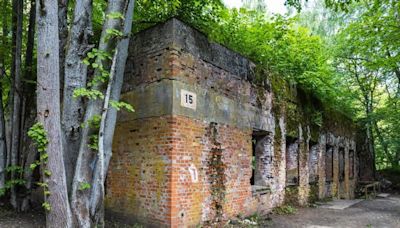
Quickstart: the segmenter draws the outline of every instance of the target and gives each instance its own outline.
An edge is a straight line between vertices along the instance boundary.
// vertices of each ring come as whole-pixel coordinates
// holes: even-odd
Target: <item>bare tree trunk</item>
[[[81,125],[83,120],[84,110],[84,101],[80,98],[74,98],[73,94],[76,89],[86,87],[87,73],[87,66],[82,61],[86,56],[86,52],[91,48],[89,45],[89,40],[92,34],[92,0],[76,1],[72,26],[68,40],[68,47],[65,62],[65,73],[63,102],[62,119],[62,125],[65,142],[64,159],[65,163],[68,189],[70,190],[75,169],[76,160],[78,156],[81,132]]]
[[[58,9],[59,31],[59,49],[60,53],[59,55],[60,61],[59,59],[60,67],[60,89],[61,100],[63,99],[63,95],[64,73],[64,67],[66,52],[66,48],[68,36],[68,6],[69,0],[58,0]],[[81,1],[77,1],[77,5],[79,2]]]
[[[23,172],[23,177],[25,181],[25,191],[23,197],[21,201],[21,211],[28,211],[31,207],[31,195],[34,182],[33,173],[32,169],[30,167],[31,164],[35,162],[38,158],[37,149],[31,139],[27,136],[27,132],[32,125],[36,122],[36,110],[35,101],[33,104],[30,98],[26,103],[26,109],[24,129],[24,135],[22,139],[25,142],[21,148],[25,155],[23,166],[24,174]]]
[[[99,157],[103,155],[103,158],[97,160],[94,173],[94,181],[91,194],[91,214],[98,223],[102,223],[100,219],[104,217],[103,213],[104,211],[104,189],[105,179],[112,154],[112,145],[117,115],[117,109],[110,107],[108,103],[103,110],[102,123],[104,123],[104,129],[100,129],[99,136]],[[110,90],[109,99],[115,101],[119,101],[123,80],[126,62],[128,55],[129,41],[132,28],[132,22],[135,2],[134,0],[130,0],[125,16],[124,30],[125,38],[120,41],[117,47],[115,63],[115,71],[111,71],[115,76],[110,78],[109,85]],[[101,136],[103,139],[103,143],[100,139]],[[101,150],[101,146],[104,148]]]
[[[33,61],[34,47],[35,32],[36,18],[36,0],[31,0],[28,31],[26,55],[25,66],[25,71],[24,76],[25,80],[23,94],[23,108],[26,111],[22,112],[23,118],[21,143],[20,147],[24,158],[21,163],[23,166],[24,173],[23,176],[25,181],[25,193],[21,203],[21,211],[26,211],[30,208],[31,196],[31,192],[33,180],[32,171],[30,166],[36,159],[37,155],[35,147],[33,144],[32,140],[28,137],[27,133],[29,129],[34,123],[36,119],[36,107],[35,96],[32,94],[35,94],[35,88],[33,83],[35,79],[35,75],[33,73],[33,69],[34,65]]]
[[[23,5],[23,0],[13,0],[13,12],[16,16],[15,47],[15,53],[13,62],[15,71],[13,76],[13,85],[12,85],[14,89],[13,94],[13,109],[11,117],[12,119],[11,147],[10,151],[11,157],[11,166],[17,166],[18,164],[20,153],[20,138],[21,116],[21,90],[22,60],[21,62],[22,47]],[[11,188],[11,198],[10,200],[13,207],[19,210],[17,200],[17,190],[15,184]],[[16,178],[16,174],[15,171],[11,171],[11,178],[12,180]]]
[[[372,127],[370,123],[367,123],[366,126],[366,132],[368,147],[369,153],[371,154],[373,162],[373,175],[375,178],[375,169],[376,171],[375,164],[375,160],[376,160],[374,148],[374,142],[373,138]]]
[[[37,6],[38,41],[37,52],[37,97],[38,119],[43,125],[49,140],[46,151],[48,155],[48,160],[45,168],[52,172],[50,176],[43,175],[44,181],[47,182],[50,193],[46,198],[46,200],[52,208],[46,212],[46,223],[47,227],[72,227],[72,219],[68,196],[63,155],[63,150],[60,111],[60,96],[59,63],[59,44],[58,21],[58,6],[57,1],[47,0],[39,0]]]
[[[97,197],[102,203],[104,199],[104,179],[105,181],[104,172],[104,153],[105,155],[104,146],[104,131],[106,126],[105,123],[107,114],[107,110],[109,106],[111,92],[112,82],[114,79],[116,60],[117,55],[118,57],[118,51],[117,49],[113,57],[112,68],[111,66],[109,81],[106,92],[101,117],[100,126],[98,136],[99,137],[98,144],[98,157],[96,161],[96,168],[94,172],[93,185],[91,189],[91,194],[90,198],[92,201],[94,193]],[[94,224],[104,227],[104,208],[102,204],[100,206],[94,205],[91,201],[90,205],[91,215],[93,218]],[[94,187],[97,186],[97,188]]]
[[[7,149],[6,138],[5,123],[3,105],[3,95],[2,97],[3,91],[3,86],[1,82],[0,85],[0,189],[5,187],[6,171],[5,172],[7,160]],[[0,68],[0,78],[4,77],[4,70]]]
[[[374,143],[373,130],[373,126],[371,118],[372,110],[372,98],[371,98],[367,95],[365,95],[365,110],[367,119],[366,128],[366,132],[368,147],[368,149],[372,157],[373,163],[373,178],[375,178],[376,164],[376,160]]]
[[[34,49],[36,18],[36,1],[34,0],[29,1],[31,2],[30,7],[31,7],[29,17],[29,23],[27,40],[25,60],[25,62],[26,70],[25,68],[24,78],[29,81],[25,81],[24,90],[24,94],[22,95],[32,97],[31,94],[27,94],[27,92],[35,92],[33,84],[33,79],[34,81],[35,77],[33,74],[34,62],[33,64]]]
[[[11,70],[10,75],[11,73],[10,82],[11,80],[10,90],[8,96],[8,100],[7,109],[9,114],[8,117],[6,115],[6,127],[7,149],[7,166],[8,168],[11,164],[11,153],[12,131],[12,117],[13,109],[14,89],[15,67],[14,61],[16,57],[16,44],[17,22],[17,13],[15,13],[16,8],[15,10],[14,4],[15,0],[13,0],[12,7],[11,34],[12,32],[11,49],[11,53],[12,59],[11,66]]]
[[[3,86],[0,82],[0,189],[5,187],[6,173],[5,169],[7,165],[7,151],[6,130],[6,124],[4,116],[3,93]],[[8,42],[7,41],[8,28],[7,25],[7,17],[6,13],[8,1],[4,1],[2,6],[3,10],[2,17],[2,37],[1,41],[3,46],[6,47]],[[0,55],[0,79],[6,77],[5,66],[6,65],[5,58],[6,55],[3,51]]]
[[[99,129],[93,128],[89,126],[85,126],[83,129],[78,158],[76,166],[71,199],[71,204],[74,216],[78,222],[80,227],[90,227],[91,223],[90,212],[90,191],[81,189],[82,184],[89,184],[93,183],[93,172],[91,166],[95,161],[96,156],[96,152],[92,150],[89,146],[92,136],[97,136]],[[117,41],[115,38],[107,39],[107,34],[109,29],[113,29],[120,30],[122,24],[120,18],[107,17],[103,27],[102,33],[98,50],[108,53],[112,53],[116,46]],[[102,111],[103,101],[99,99],[94,100],[89,100],[88,106],[85,114],[84,123],[87,123],[92,120],[96,116],[100,116]],[[117,0],[115,1],[109,1],[106,14],[118,12],[125,13],[128,5],[126,0]],[[107,84],[103,82],[97,82],[93,87],[93,89],[101,91],[104,95]],[[109,60],[102,61],[98,60],[105,70],[109,70],[111,65]],[[99,75],[98,71],[93,75]]]

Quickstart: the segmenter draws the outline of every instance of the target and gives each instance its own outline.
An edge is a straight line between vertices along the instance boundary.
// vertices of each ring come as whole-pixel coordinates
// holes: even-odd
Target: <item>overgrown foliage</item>
[[[177,17],[181,19],[207,34],[211,40],[222,44],[233,50],[238,52],[252,60],[268,73],[263,73],[261,77],[280,77],[300,86],[334,108],[342,110],[350,116],[352,115],[350,105],[342,103],[345,95],[338,87],[340,79],[335,76],[333,66],[329,63],[330,53],[327,46],[319,36],[313,35],[309,29],[298,25],[298,18],[278,15],[268,16],[264,10],[253,10],[244,8],[238,9],[228,9],[223,6],[220,1],[202,1],[202,5],[194,1],[171,1],[167,3],[163,1],[139,1],[135,21],[137,30],[145,29],[157,22],[163,21],[171,17]],[[275,91],[281,91],[280,87]]]
[[[311,1],[305,6],[302,1],[286,1],[286,5],[304,10],[298,15],[268,15],[265,10],[269,7],[262,1],[243,1],[248,8],[228,9],[219,0],[200,1],[138,1],[135,15],[136,32],[172,17],[178,17],[207,34],[211,39],[251,59],[261,68],[258,80],[263,81],[265,77],[272,81],[273,87],[278,95],[284,91],[278,79],[285,79],[289,84],[297,86],[321,100],[326,110],[335,110],[354,120],[358,120],[366,129],[373,152],[375,148],[378,167],[399,165],[400,155],[398,122],[400,113],[398,105],[400,87],[399,52],[399,2],[393,0],[375,1],[377,0],[359,1],[355,0],[343,1],[328,0],[321,3]],[[310,114],[317,116],[318,110]],[[323,125],[320,120],[317,125]],[[359,77],[358,81],[355,74]]]

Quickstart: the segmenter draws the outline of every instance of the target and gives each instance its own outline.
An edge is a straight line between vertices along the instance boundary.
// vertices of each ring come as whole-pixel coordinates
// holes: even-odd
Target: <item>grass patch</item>
[[[257,213],[252,214],[252,215],[245,217],[243,215],[239,214],[236,219],[230,220],[229,223],[222,227],[227,228],[251,228],[266,227],[270,227],[272,221],[270,217],[267,215],[264,216]]]
[[[323,198],[317,201],[319,202],[323,202],[324,203],[333,201],[333,198],[331,197],[327,197]]]
[[[297,209],[293,206],[289,205],[282,205],[284,206],[277,207],[273,209],[273,213],[275,214],[282,215],[292,215],[297,213]]]
[[[106,219],[105,223],[105,227],[114,228],[143,228],[145,227],[139,224],[134,224],[130,225],[121,223],[120,222],[112,221],[107,221]]]

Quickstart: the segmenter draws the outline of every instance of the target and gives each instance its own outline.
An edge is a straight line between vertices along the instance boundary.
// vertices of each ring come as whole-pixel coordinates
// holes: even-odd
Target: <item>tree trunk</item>
[[[105,155],[104,146],[104,137],[105,123],[107,114],[107,110],[109,106],[111,91],[115,72],[116,58],[118,55],[118,50],[116,50],[113,59],[112,66],[110,72],[109,82],[107,88],[104,101],[99,130],[98,137],[99,137],[98,144],[98,155],[96,161],[96,168],[94,171],[93,185],[91,191],[90,200],[94,199],[98,199],[99,201],[103,202],[104,198],[104,178],[104,153]],[[104,227],[104,208],[102,203],[100,205],[90,202],[90,210],[92,219],[95,225],[99,225],[100,227]]]
[[[26,211],[30,209],[31,196],[31,192],[33,180],[32,172],[30,165],[36,160],[37,154],[35,146],[33,144],[32,140],[28,137],[27,133],[29,129],[34,123],[36,119],[36,104],[35,100],[36,96],[34,96],[35,92],[35,88],[33,83],[35,80],[35,75],[33,74],[34,62],[33,64],[34,44],[35,33],[36,17],[36,0],[31,0],[31,5],[29,19],[29,23],[26,54],[24,79],[25,81],[23,91],[23,107],[25,111],[22,113],[23,117],[21,145],[20,147],[24,158],[21,163],[23,166],[24,173],[23,176],[25,181],[25,193],[21,203],[21,211]]]
[[[29,90],[31,91],[29,92],[34,92],[34,87],[29,85],[32,85],[35,78],[33,74],[34,62],[33,64],[34,46],[35,33],[36,17],[36,2],[35,0],[31,0],[30,8],[29,21],[28,33],[26,49],[25,62],[26,70],[25,68],[24,78],[29,81],[25,82],[24,89],[24,96],[31,96],[31,94],[30,94],[25,93]]]
[[[17,166],[19,161],[20,153],[20,144],[21,112],[21,73],[22,67],[21,57],[22,47],[23,5],[23,0],[13,0],[13,12],[16,18],[16,25],[14,25],[15,29],[15,52],[13,62],[14,66],[13,85],[12,83],[13,91],[13,109],[11,115],[12,132],[11,135],[11,146],[10,150],[11,158],[11,166]],[[11,189],[11,204],[15,209],[19,210],[17,200],[17,189],[14,184]],[[16,177],[15,171],[11,171],[11,178],[13,181]]]
[[[7,156],[7,149],[6,138],[5,123],[3,105],[3,95],[2,97],[3,91],[3,86],[1,82],[0,85],[0,189],[4,188],[5,186],[6,173],[5,168],[6,170]],[[0,77],[3,78],[4,76],[4,70],[0,68]]]
[[[17,20],[17,15],[15,12],[15,6],[14,8],[15,0],[13,0],[12,7],[11,33],[12,34],[11,45],[11,54],[12,58],[10,76],[11,74],[10,81],[10,90],[8,96],[7,110],[9,114],[6,118],[6,127],[7,149],[7,166],[8,168],[11,164],[11,153],[12,131],[12,120],[13,106],[14,88],[15,66],[14,61],[16,57],[16,42]]]
[[[6,124],[4,116],[3,93],[3,86],[0,82],[0,189],[5,187],[6,174],[7,156],[6,128]],[[7,27],[7,17],[6,13],[8,1],[4,1],[2,6],[3,10],[2,19],[2,39],[1,39],[3,47],[6,47],[8,42],[7,41],[8,28]],[[6,70],[5,66],[6,64],[5,57],[6,55],[3,51],[0,55],[0,81],[6,76]]]
[[[90,49],[89,40],[92,34],[92,0],[76,1],[72,26],[68,40],[68,47],[65,62],[65,73],[63,102],[62,119],[63,132],[65,143],[64,158],[66,170],[67,181],[69,192],[71,187],[73,177],[80,144],[81,128],[84,112],[84,103],[82,98],[74,98],[73,95],[74,91],[79,88],[85,88],[87,77],[87,66],[82,61],[86,56],[86,52]]]
[[[373,178],[375,178],[376,164],[376,156],[375,156],[373,132],[373,126],[371,118],[372,110],[372,98],[371,98],[367,95],[365,95],[365,110],[367,118],[366,128],[366,132],[368,147],[368,149],[372,157],[373,165]]]
[[[99,138],[103,135],[103,153],[104,151],[103,159],[98,159],[95,167],[94,176],[94,180],[100,180],[93,183],[91,198],[91,215],[96,218],[94,219],[101,223],[102,213],[104,210],[104,189],[105,179],[112,154],[112,145],[116,121],[117,115],[117,110],[107,105],[105,110],[102,111],[107,113],[102,119],[102,123],[104,120],[104,131],[99,132]],[[135,2],[134,0],[130,0],[125,16],[124,30],[125,38],[121,40],[117,47],[117,53],[115,63],[115,71],[110,72],[116,75],[110,79],[109,86],[111,89],[109,99],[113,101],[119,101],[124,74],[126,61],[128,56],[129,41],[132,28],[132,22]],[[101,155],[101,151],[99,148],[99,154]],[[99,147],[101,142],[99,139]],[[101,160],[103,160],[103,164],[101,164]]]
[[[58,0],[58,7],[59,39],[59,59],[60,67],[60,89],[61,101],[62,99],[63,94],[64,74],[64,67],[66,52],[66,47],[68,36],[68,6],[69,0]],[[77,5],[79,2],[81,1],[77,1]]]
[[[50,193],[45,200],[50,204],[51,208],[46,214],[46,223],[47,227],[72,227],[72,218],[68,198],[64,163],[63,158],[63,151],[60,110],[59,50],[58,15],[58,6],[57,1],[47,0],[39,0],[37,6],[38,43],[37,48],[37,98],[38,120],[42,123],[47,134],[48,142],[46,151],[48,155],[47,165],[42,169],[47,169],[51,172],[50,176],[43,174],[44,181],[47,182]]]
[[[33,171],[30,167],[31,164],[35,162],[38,158],[37,148],[35,146],[32,140],[27,136],[27,132],[29,128],[33,126],[36,121],[36,102],[33,101],[35,97],[32,97],[32,99],[27,99],[26,104],[26,108],[24,126],[24,134],[22,140],[24,142],[21,148],[25,156],[23,167],[24,172],[23,177],[25,181],[25,191],[23,197],[21,201],[21,211],[28,211],[31,207],[31,195],[34,182]]]
[[[91,167],[94,163],[96,158],[96,151],[94,151],[88,146],[91,142],[92,136],[98,136],[98,129],[86,125],[82,131],[82,136],[73,184],[71,199],[71,204],[74,216],[78,222],[80,227],[90,227],[91,223],[90,212],[90,191],[86,189],[81,188],[82,184],[93,184],[93,176],[94,174]],[[116,47],[117,41],[115,38],[107,39],[108,29],[113,29],[120,30],[122,22],[120,18],[107,17],[105,22],[103,28],[98,49],[103,52],[112,53]],[[96,117],[101,115],[103,102],[100,98],[95,100],[89,100],[88,106],[85,114],[84,123],[87,123]],[[106,14],[118,12],[126,13],[127,5],[127,0],[117,0],[115,1],[109,1]],[[100,91],[104,94],[107,84],[104,82],[98,82],[93,85],[93,89]],[[97,60],[99,64],[103,66],[104,69],[108,71],[110,69],[111,61],[107,60],[103,61]],[[97,69],[94,75],[99,75],[100,72]]]

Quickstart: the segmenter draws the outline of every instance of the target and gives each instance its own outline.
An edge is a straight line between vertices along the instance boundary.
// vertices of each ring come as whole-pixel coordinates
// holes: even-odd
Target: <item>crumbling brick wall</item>
[[[119,113],[113,149],[113,154],[107,179],[106,211],[109,216],[156,227],[187,227],[199,225],[217,226],[236,216],[267,213],[274,207],[281,205],[288,199],[287,170],[296,170],[297,183],[291,192],[295,204],[306,205],[312,194],[321,197],[337,196],[352,197],[356,179],[346,174],[343,180],[339,180],[336,160],[332,183],[326,183],[325,170],[326,143],[330,143],[337,150],[341,138],[345,145],[345,172],[349,172],[349,148],[355,150],[355,144],[349,124],[326,120],[321,128],[314,128],[302,110],[302,101],[295,94],[287,104],[285,100],[277,102],[268,79],[261,85],[255,82],[254,63],[220,45],[209,42],[204,35],[174,18],[164,23],[142,32],[133,39],[127,64],[122,99],[134,106],[136,113]],[[294,147],[285,141],[289,135],[298,144]],[[310,188],[310,179],[313,175],[318,188]],[[295,158],[288,157],[287,149],[293,147]],[[290,102],[292,112],[286,111]],[[258,179],[252,184],[252,177]],[[337,159],[337,151],[332,155]]]
[[[112,208],[109,215],[115,218],[126,220],[134,220],[146,224],[150,221],[155,225],[169,225],[169,216],[171,196],[169,186],[172,176],[171,160],[173,159],[171,152],[174,146],[174,139],[172,133],[172,126],[174,118],[166,116],[165,117],[149,118],[136,121],[119,122],[116,127],[115,141],[113,147],[113,157],[107,178],[107,184],[106,201],[107,207]]]

